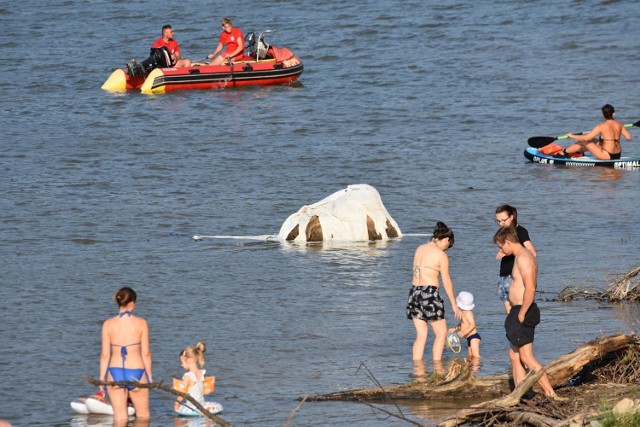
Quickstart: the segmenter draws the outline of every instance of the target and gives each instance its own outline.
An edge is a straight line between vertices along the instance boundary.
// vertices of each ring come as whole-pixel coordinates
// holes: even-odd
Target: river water
[[[440,219],[455,230],[455,245],[449,252],[455,289],[474,293],[483,355],[480,375],[508,371],[502,307],[494,292],[498,268],[492,241],[494,208],[501,203],[515,204],[539,254],[542,321],[536,333],[536,353],[543,364],[600,335],[638,330],[638,307],[603,306],[592,302],[559,303],[547,301],[566,285],[604,286],[606,278],[637,266],[640,240],[637,170],[568,169],[528,163],[522,155],[528,137],[587,130],[600,120],[600,106],[613,103],[619,120],[629,124],[639,120],[640,10],[632,1],[398,1],[394,0],[221,2],[82,1],[28,0],[0,6],[2,60],[0,268],[0,417],[17,425],[109,425],[109,420],[74,416],[68,402],[95,390],[81,376],[98,377],[101,322],[118,310],[110,297],[119,286],[130,285],[138,292],[137,314],[149,320],[156,381],[182,375],[177,355],[184,346],[202,340],[208,344],[206,368],[219,379],[213,399],[225,405],[224,419],[238,426],[283,426],[303,395],[374,386],[361,363],[383,384],[402,383],[412,378],[411,352],[414,330],[404,313],[413,252]],[[173,25],[184,56],[198,60],[214,50],[221,17],[229,15],[242,30],[277,29],[267,41],[298,53],[306,66],[300,85],[177,93],[155,97],[105,93],[99,88],[113,68],[143,57],[165,22]],[[276,234],[287,215],[348,185],[373,184],[404,233],[415,234],[387,244],[301,247],[248,239],[190,239],[195,234],[246,236]],[[402,423],[360,403],[306,403],[296,413],[291,426],[384,426]],[[399,406],[404,416],[431,426],[451,403]],[[186,425],[172,416],[169,396],[152,393],[152,426]],[[624,144],[625,154],[640,155],[636,140]]]

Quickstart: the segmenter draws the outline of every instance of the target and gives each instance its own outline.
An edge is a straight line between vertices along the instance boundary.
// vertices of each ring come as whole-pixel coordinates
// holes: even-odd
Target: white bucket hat
[[[472,294],[468,292],[463,291],[458,294],[458,295],[456,299],[457,306],[461,309],[466,310],[472,310],[475,306],[474,302],[474,298]]]

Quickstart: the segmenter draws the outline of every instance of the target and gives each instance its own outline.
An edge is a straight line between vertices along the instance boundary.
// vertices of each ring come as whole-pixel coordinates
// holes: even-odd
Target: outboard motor
[[[264,34],[268,32],[272,32],[272,30],[267,30],[257,35],[253,32],[249,32],[245,37],[247,45],[248,55],[256,59],[257,60],[261,59],[265,59],[267,55],[267,50],[269,49],[269,45],[264,41]]]
[[[159,48],[151,48],[149,57],[140,63],[137,63],[133,58],[127,65],[128,75],[132,78],[138,75],[142,75],[150,73],[154,68],[166,68],[171,66],[172,62],[170,54],[167,48],[163,46]]]

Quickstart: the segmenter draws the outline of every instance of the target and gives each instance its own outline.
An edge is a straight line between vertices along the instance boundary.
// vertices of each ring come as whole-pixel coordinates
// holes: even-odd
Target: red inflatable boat
[[[242,60],[227,64],[211,66],[205,63],[193,63],[190,67],[178,68],[166,67],[171,62],[165,48],[153,49],[149,58],[141,63],[131,62],[124,68],[115,70],[103,85],[102,89],[113,92],[139,89],[146,94],[160,94],[176,90],[211,89],[221,89],[252,85],[263,85],[286,84],[296,81],[303,72],[303,65],[300,59],[288,49],[267,45],[262,38],[266,31],[257,36],[253,33],[247,34],[247,51]]]

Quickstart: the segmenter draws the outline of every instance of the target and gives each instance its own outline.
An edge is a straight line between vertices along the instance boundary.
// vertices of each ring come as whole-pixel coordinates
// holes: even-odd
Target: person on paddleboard
[[[588,151],[598,159],[603,160],[616,160],[621,158],[621,147],[620,140],[622,134],[628,142],[631,140],[631,135],[624,125],[614,119],[615,111],[613,105],[607,104],[602,107],[602,113],[605,121],[597,125],[589,132],[583,135],[578,135],[571,133],[567,133],[567,137],[579,141],[563,150],[562,154],[570,158],[572,153]]]

